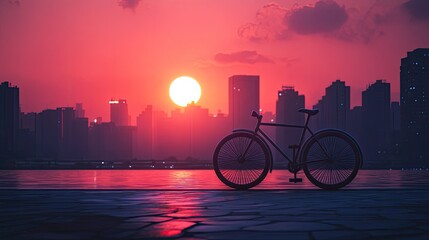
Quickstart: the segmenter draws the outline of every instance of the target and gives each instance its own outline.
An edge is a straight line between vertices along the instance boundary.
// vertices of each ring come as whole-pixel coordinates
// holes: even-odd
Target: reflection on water
[[[213,170],[0,170],[0,189],[167,189],[171,190],[182,189],[219,189],[226,190],[230,189],[219,181]],[[351,189],[392,188],[429,188],[429,171],[374,170],[361,170],[355,180],[345,188]],[[289,180],[293,175],[286,170],[274,170],[263,182],[253,189],[318,189],[307,180],[302,172],[297,176],[303,178],[303,183],[290,183]]]
[[[138,214],[144,216],[131,219],[131,221],[140,225],[147,225],[147,222],[156,223],[144,229],[152,236],[163,237],[173,237],[179,235],[183,230],[197,224],[194,222],[182,220],[182,218],[189,218],[193,216],[206,216],[208,215],[204,212],[208,210],[202,206],[202,192],[196,191],[198,192],[187,193],[186,196],[172,191],[162,191],[150,196],[146,195],[144,199],[132,199],[145,204],[142,212]],[[207,221],[207,219],[203,217],[199,217],[198,221]],[[148,203],[148,198],[151,201]],[[153,208],[150,206],[156,206]]]

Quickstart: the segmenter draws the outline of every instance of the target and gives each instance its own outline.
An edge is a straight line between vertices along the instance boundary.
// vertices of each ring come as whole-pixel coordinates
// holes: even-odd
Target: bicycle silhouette
[[[252,116],[257,118],[256,130],[238,129],[233,131],[233,133],[222,139],[215,149],[213,161],[215,171],[218,177],[223,183],[232,188],[239,189],[249,189],[259,184],[266,176],[269,170],[271,173],[273,169],[273,156],[268,144],[269,142],[288,162],[288,170],[294,174],[294,178],[290,178],[290,182],[302,182],[302,178],[297,178],[296,174],[302,169],[309,180],[315,185],[323,189],[337,189],[346,186],[354,179],[362,165],[362,154],[359,145],[350,135],[343,131],[335,129],[326,129],[313,133],[308,125],[311,116],[316,115],[320,110],[300,109],[299,112],[307,114],[305,125],[298,125],[271,123],[262,122],[262,116],[253,110]],[[294,128],[302,128],[302,133],[298,145],[292,145],[288,147],[293,149],[292,161],[268,135],[264,131],[260,129],[260,126],[272,126]],[[303,141],[307,130],[311,135],[304,143]]]

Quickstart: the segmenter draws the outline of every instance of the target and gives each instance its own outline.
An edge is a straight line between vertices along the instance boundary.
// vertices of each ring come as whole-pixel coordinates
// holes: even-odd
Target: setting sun
[[[171,83],[169,90],[169,93],[170,97],[174,103],[182,107],[184,107],[193,102],[197,103],[200,98],[201,94],[201,90],[200,86],[196,80],[190,77],[184,76],[177,78]]]

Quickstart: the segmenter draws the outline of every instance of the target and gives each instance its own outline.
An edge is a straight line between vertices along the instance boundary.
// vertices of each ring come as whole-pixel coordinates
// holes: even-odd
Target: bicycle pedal
[[[293,183],[302,182],[302,178],[291,178],[290,177],[289,182],[295,182]]]

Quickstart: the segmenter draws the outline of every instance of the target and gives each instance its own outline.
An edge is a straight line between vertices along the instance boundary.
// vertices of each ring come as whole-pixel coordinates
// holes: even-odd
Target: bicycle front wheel
[[[362,155],[359,146],[351,136],[339,130],[325,130],[315,134],[304,147],[302,156],[303,168],[306,176],[312,183],[321,188],[326,189],[337,189],[345,186],[351,182],[355,177],[362,163]]]
[[[219,143],[215,150],[213,159],[214,169],[218,177],[223,183],[232,188],[239,189],[248,189],[257,185],[265,178],[268,172],[270,162],[269,155],[269,151],[263,141],[253,134],[245,132],[238,132],[227,136]]]

